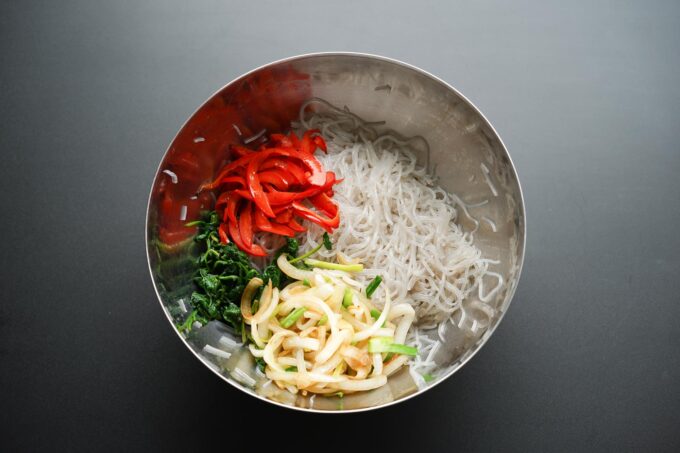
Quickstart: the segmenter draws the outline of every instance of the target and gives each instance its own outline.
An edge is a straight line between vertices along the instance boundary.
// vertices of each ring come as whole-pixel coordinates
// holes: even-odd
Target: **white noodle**
[[[335,198],[341,206],[344,224],[330,236],[335,248],[351,259],[356,259],[365,264],[366,272],[354,279],[365,286],[373,275],[381,274],[389,283],[389,289],[394,299],[409,302],[415,309],[418,323],[442,322],[460,307],[462,300],[476,288],[488,265],[481,260],[481,253],[455,222],[457,216],[456,205],[478,226],[478,221],[470,216],[464,204],[455,195],[451,196],[435,186],[432,178],[417,164],[414,154],[404,147],[378,151],[371,142],[342,147],[330,140],[328,155],[318,155],[324,167],[332,170],[344,181],[335,187]],[[311,225],[304,241],[310,249],[320,243],[323,229]],[[318,253],[328,259],[333,258],[336,252],[323,249]]]
[[[164,171],[162,172],[166,174],[171,177],[171,181],[173,184],[177,184],[178,183],[178,179],[177,174],[168,169],[162,170]]]
[[[231,353],[224,351],[209,345],[205,345],[203,348],[203,351],[211,354],[217,356],[227,359],[231,357]]]
[[[495,223],[492,220],[485,216],[484,216],[480,218],[482,219],[481,220],[488,224],[491,229],[494,233],[497,232],[497,228]]]

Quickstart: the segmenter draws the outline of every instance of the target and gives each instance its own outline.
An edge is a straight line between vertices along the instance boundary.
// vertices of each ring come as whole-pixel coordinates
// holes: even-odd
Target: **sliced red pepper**
[[[293,147],[297,149],[298,148],[300,147],[300,141],[294,131],[291,131],[288,137],[291,142]]]
[[[326,218],[306,207],[301,203],[296,201],[292,203],[293,211],[298,215],[317,224],[330,233],[339,226],[339,209],[333,218]]]
[[[228,176],[223,178],[219,181],[219,185],[232,184],[236,184],[240,186],[241,187],[245,187],[245,178],[241,176],[237,175],[231,175],[233,176]]]
[[[252,203],[246,202],[241,209],[239,219],[239,229],[242,240],[246,247],[251,248],[253,244],[252,209],[253,211]]]
[[[271,206],[280,205],[287,205],[298,198],[299,192],[278,191],[272,187],[268,187],[268,191],[264,192],[267,199]]]
[[[262,170],[266,170],[274,168],[285,170],[292,175],[295,179],[297,184],[307,185],[307,181],[308,177],[305,173],[305,170],[300,166],[294,162],[285,159],[279,158],[273,157],[275,158],[270,158],[263,162],[260,168]]]
[[[258,231],[267,231],[267,227],[271,225],[267,218],[259,209],[255,209],[254,212],[253,219],[255,227]]]
[[[270,224],[270,229],[268,232],[279,235],[289,237],[294,237],[296,233],[293,229],[286,225],[280,224],[275,222]]]
[[[257,158],[251,160],[246,167],[246,174],[248,189],[256,205],[263,213],[269,217],[275,217],[268,199],[264,192],[260,182],[258,173],[259,167],[263,160],[274,152],[274,150],[268,150],[259,152]]]
[[[338,206],[324,193],[320,193],[308,199],[314,206],[316,208],[331,217],[337,216],[338,210]]]
[[[290,157],[294,159],[302,161],[311,172],[311,175],[306,179],[310,184],[318,186],[322,185],[325,181],[325,173],[320,163],[313,155],[292,149],[275,148],[271,148],[257,154],[263,156],[262,160],[274,155]]]
[[[293,215],[293,213],[291,209],[287,209],[276,215],[275,220],[277,223],[286,224],[292,219]]]
[[[327,153],[327,146],[325,141],[322,136],[318,135],[313,138],[314,143],[317,147],[321,149],[324,153]]]
[[[296,233],[292,229],[285,225],[279,223],[273,222],[275,223],[270,222],[262,212],[258,210],[255,210],[254,217],[254,222],[256,227],[258,231],[262,231],[276,234],[289,237],[293,237]]]
[[[265,183],[270,184],[274,187],[280,190],[284,190],[288,189],[291,184],[292,177],[289,173],[279,169],[280,170],[263,171],[259,173],[259,178],[261,183]]]
[[[293,144],[289,137],[285,136],[287,135],[281,134],[276,133],[274,134],[270,134],[270,138],[276,143],[280,146],[286,148],[292,148]]]
[[[239,168],[247,165],[254,157],[259,155],[260,153],[255,153],[245,155],[234,161],[226,165],[221,171],[218,176],[212,182],[204,184],[199,188],[199,191],[206,190],[211,190],[219,186],[221,180],[234,171]]]
[[[220,239],[222,243],[227,244],[230,242],[227,235],[225,223],[221,223],[218,228],[218,232]]]
[[[232,222],[236,223],[237,219],[236,218],[236,212],[237,206],[242,197],[236,191],[232,192],[227,202],[227,206],[225,210],[224,217],[228,218]]]
[[[237,247],[245,252],[255,256],[266,256],[266,252],[257,244],[252,244],[252,247],[248,248],[243,242],[236,222],[229,221],[228,224],[229,234]]]
[[[324,173],[323,168],[318,160],[311,154],[300,153],[297,157],[305,163],[312,173],[308,179],[309,183],[316,186],[320,186],[324,184],[326,178]]]
[[[312,133],[318,133],[318,130],[307,130],[303,135],[300,146],[300,150],[304,153],[311,154],[315,151],[315,145],[312,137]]]
[[[297,232],[304,232],[308,230],[303,226],[299,224],[296,220],[292,218],[288,223],[287,225],[293,230]]]
[[[222,205],[226,205],[228,202],[231,196],[231,192],[224,192],[219,195],[219,196],[216,201],[215,205],[216,209]]]

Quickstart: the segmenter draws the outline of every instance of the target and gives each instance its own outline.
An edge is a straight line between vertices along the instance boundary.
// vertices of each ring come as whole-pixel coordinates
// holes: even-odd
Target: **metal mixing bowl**
[[[338,411],[350,412],[386,406],[415,396],[449,377],[468,361],[490,337],[507,310],[517,285],[523,262],[525,242],[524,204],[517,175],[507,150],[491,124],[471,102],[447,83],[416,67],[384,57],[352,53],[321,53],[293,57],[263,66],[242,76],[223,87],[195,112],[175,137],[158,168],[149,199],[146,228],[148,261],[153,282],[163,310],[174,331],[197,358],[227,383],[256,397],[286,407],[319,412]],[[196,217],[200,210],[211,208],[212,199],[205,195],[195,196],[199,185],[212,178],[224,159],[226,146],[265,130],[269,132],[286,130],[297,117],[301,103],[312,97],[320,97],[338,106],[348,106],[351,111],[370,121],[386,120],[388,126],[406,136],[422,135],[430,144],[430,156],[418,156],[438,176],[442,188],[457,194],[470,206],[470,214],[481,222],[473,240],[487,258],[498,260],[491,268],[503,277],[504,285],[494,296],[492,317],[477,311],[473,300],[465,304],[468,322],[476,322],[474,333],[450,323],[438,333],[445,342],[434,358],[440,368],[439,377],[426,388],[417,389],[407,372],[394,375],[384,389],[338,399],[324,397],[308,398],[266,388],[253,372],[252,358],[237,345],[239,341],[224,324],[213,322],[196,330],[186,338],[174,326],[185,316],[183,308],[191,295],[195,247],[182,224]],[[205,351],[206,344],[227,353],[217,355]],[[474,223],[461,216],[465,228],[474,228]]]

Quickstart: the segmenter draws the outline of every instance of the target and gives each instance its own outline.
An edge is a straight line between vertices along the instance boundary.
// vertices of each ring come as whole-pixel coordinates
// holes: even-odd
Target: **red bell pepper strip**
[[[266,256],[266,252],[257,244],[252,244],[252,247],[248,248],[243,242],[236,222],[229,221],[228,224],[229,234],[236,245],[240,249],[244,251],[249,254],[256,256]]]
[[[297,149],[300,147],[300,141],[294,131],[291,131],[288,137],[291,142],[293,147]]]
[[[256,158],[251,160],[246,168],[246,174],[248,189],[257,207],[261,210],[269,217],[275,217],[268,199],[265,195],[260,182],[258,172],[260,163],[273,152],[271,151],[261,151]]]
[[[259,209],[254,209],[253,221],[255,225],[255,229],[259,231],[266,231],[270,223],[268,219]]]
[[[312,154],[315,149],[315,145],[313,141],[311,136],[313,132],[319,132],[316,130],[307,130],[303,135],[300,146],[300,151],[307,154]]]
[[[219,195],[219,196],[216,201],[215,206],[217,208],[222,205],[226,205],[228,202],[231,196],[231,192],[224,192]]]
[[[292,229],[285,225],[270,222],[262,212],[256,209],[254,215],[254,220],[255,226],[258,231],[262,231],[276,234],[289,237],[293,237],[296,233]]]
[[[301,161],[311,171],[311,175],[307,179],[307,183],[318,186],[322,185],[325,181],[325,173],[319,161],[311,154],[291,149],[275,148],[271,148],[258,154],[262,156],[262,160],[275,155],[289,157]]]
[[[287,209],[279,213],[277,213],[275,220],[277,223],[286,224],[292,219],[293,215],[293,213],[291,209]]]
[[[259,177],[261,183],[265,183],[270,184],[274,187],[280,190],[284,190],[288,189],[291,184],[292,176],[288,173],[281,170],[272,170],[270,171],[264,171],[260,172]]]
[[[297,201],[292,203],[293,211],[298,215],[317,224],[330,233],[339,226],[339,210],[334,217],[330,218],[325,218],[306,207]]]
[[[311,185],[320,186],[324,184],[325,180],[325,174],[321,165],[319,161],[311,154],[299,153],[299,159],[303,161],[307,167],[311,170],[312,174],[308,179],[308,181]]]
[[[223,244],[227,244],[230,242],[227,235],[226,228],[224,223],[221,223],[218,228],[218,232],[219,236],[220,239]]]
[[[307,181],[308,177],[305,173],[305,170],[300,166],[295,163],[285,159],[273,157],[268,159],[261,165],[260,169],[263,170],[273,169],[275,168],[284,170],[291,174],[295,179],[297,184],[307,185]]]
[[[322,136],[318,135],[313,138],[314,143],[317,147],[321,149],[324,153],[327,153],[327,146]]]
[[[274,134],[270,134],[270,138],[279,146],[286,148],[293,148],[293,144],[289,137],[283,134],[279,134],[273,133]]]
[[[259,153],[253,153],[244,156],[230,163],[225,166],[217,177],[212,182],[204,184],[199,188],[199,191],[206,190],[212,190],[220,185],[220,180],[224,178],[228,175],[234,171],[239,168],[247,165],[254,157],[259,155]]]
[[[252,215],[252,204],[247,201],[241,209],[239,219],[239,230],[241,238],[246,247],[251,248],[253,244],[253,238]]]
[[[278,191],[272,187],[268,187],[268,190],[264,193],[269,202],[271,206],[280,205],[289,205],[293,201],[297,199],[300,193],[294,192]]]
[[[308,199],[318,210],[323,212],[329,216],[332,217],[336,216],[338,212],[338,206],[324,193],[320,193]]]
[[[298,223],[294,218],[291,218],[287,225],[293,230],[297,232],[304,232],[308,230],[303,226]]]
[[[219,181],[219,185],[230,184],[236,184],[240,186],[241,187],[245,187],[245,178],[241,176],[237,175],[231,175],[233,176],[228,176],[223,178]]]
[[[231,195],[228,200],[224,215],[230,221],[234,223],[237,221],[236,216],[236,212],[237,206],[242,197],[235,192],[231,192]]]
[[[281,224],[274,222],[270,225],[270,229],[268,232],[288,237],[294,237],[296,233],[293,229],[286,225]]]

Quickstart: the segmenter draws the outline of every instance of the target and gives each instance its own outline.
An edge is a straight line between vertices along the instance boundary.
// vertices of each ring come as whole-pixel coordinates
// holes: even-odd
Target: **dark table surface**
[[[114,451],[159,449],[192,451],[211,439],[236,452],[269,444],[320,448],[331,443],[382,447],[381,451],[671,451],[680,449],[680,240],[676,230],[680,219],[680,5],[676,2],[423,2],[417,7],[407,2],[192,2],[14,1],[0,5],[0,128],[2,221],[0,331],[0,450]],[[251,68],[289,55],[328,50],[348,50],[382,54],[420,66],[453,84],[481,109],[503,137],[516,164],[524,190],[528,215],[528,244],[523,275],[510,312],[483,350],[455,376],[426,394],[392,408],[351,416],[304,415],[267,405],[229,387],[198,362],[178,340],[162,314],[149,278],[144,248],[144,218],[148,191],[158,162],[180,125],[214,90]]]

